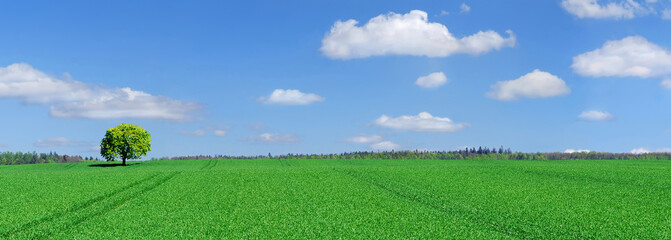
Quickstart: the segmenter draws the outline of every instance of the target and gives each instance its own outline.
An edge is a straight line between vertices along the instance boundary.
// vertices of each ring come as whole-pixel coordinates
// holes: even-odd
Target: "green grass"
[[[188,239],[255,238],[283,239],[288,238],[330,239],[335,238],[403,238],[515,239],[526,238],[561,239],[591,238],[606,239],[671,239],[671,161],[484,161],[424,160],[191,160],[134,162],[128,167],[96,167],[89,163],[0,166],[0,239],[26,239],[151,238],[155,239],[176,238]]]

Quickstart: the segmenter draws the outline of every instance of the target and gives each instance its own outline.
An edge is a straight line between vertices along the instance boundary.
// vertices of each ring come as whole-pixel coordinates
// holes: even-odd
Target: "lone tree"
[[[107,129],[105,136],[101,142],[100,154],[108,161],[113,161],[117,157],[123,160],[123,165],[126,165],[126,159],[138,159],[142,156],[146,155],[151,149],[151,135],[146,130],[139,126],[131,124],[123,123],[115,127]]]

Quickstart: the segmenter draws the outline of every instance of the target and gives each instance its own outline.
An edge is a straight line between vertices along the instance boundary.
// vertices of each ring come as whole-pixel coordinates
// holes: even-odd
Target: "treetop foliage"
[[[121,158],[124,162],[128,159],[138,159],[142,156],[146,155],[151,149],[151,135],[146,130],[139,126],[131,124],[123,123],[115,127],[107,129],[105,136],[101,141],[101,147],[100,154],[108,161],[112,161],[116,158]]]

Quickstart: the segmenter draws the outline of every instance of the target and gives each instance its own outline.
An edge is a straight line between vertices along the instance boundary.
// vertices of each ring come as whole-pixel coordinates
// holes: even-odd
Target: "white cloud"
[[[443,10],[442,9],[439,15],[440,16],[445,16],[451,14],[447,11]]]
[[[586,121],[606,121],[613,120],[614,116],[607,112],[603,111],[590,110],[588,111],[584,111],[577,117],[580,119]]]
[[[382,137],[378,135],[359,135],[357,136],[356,136],[344,139],[345,142],[358,143],[366,144],[367,143],[376,143],[382,141]]]
[[[667,76],[671,75],[671,52],[668,51],[640,36],[630,36],[620,40],[608,41],[599,49],[578,55],[574,57],[572,67],[574,71],[583,76],[602,77],[639,77],[643,78]]]
[[[453,36],[443,24],[428,21],[428,17],[426,12],[419,10],[413,10],[406,14],[391,13],[380,15],[371,19],[364,26],[357,26],[358,21],[352,19],[344,21],[336,21],[329,32],[322,40],[321,50],[325,56],[334,59],[341,59],[364,58],[372,56],[397,55],[405,55],[435,57],[445,57],[453,54],[464,53],[477,55],[506,47],[514,47],[516,40],[511,30],[506,31],[509,35],[506,39],[493,30],[482,31],[460,39]]]
[[[18,99],[26,103],[35,103],[44,104],[59,101],[77,101],[89,98],[91,94],[90,87],[83,83],[70,80],[61,80],[46,74],[32,67],[31,65],[23,63],[16,63],[5,67],[0,67],[0,97],[5,98],[13,98]]]
[[[94,86],[68,79],[64,80],[48,75],[24,63],[17,63],[4,67],[0,67],[0,98],[7,98],[18,99],[26,103],[46,104],[50,105],[50,116],[64,118],[112,119],[128,118],[174,120],[182,121],[192,119],[192,112],[201,108],[198,104],[184,102],[160,96],[153,96],[147,93],[126,88],[116,88],[112,89],[99,86]]]
[[[631,0],[611,2],[600,4],[598,0],[563,0],[562,3],[563,8],[570,13],[580,18],[597,18],[626,19],[630,19],[640,15],[644,15],[648,13],[648,10],[635,1]]]
[[[466,123],[453,123],[451,119],[447,118],[435,117],[427,112],[422,112],[415,116],[402,116],[395,118],[383,115],[374,122],[375,125],[398,130],[404,130],[420,132],[456,132],[470,125]]]
[[[215,136],[222,137],[226,136],[227,132],[226,130],[214,130],[213,133]]]
[[[445,84],[448,80],[444,73],[442,72],[435,72],[426,76],[422,76],[417,79],[415,83],[417,85],[424,88],[433,88],[438,87]]]
[[[564,81],[558,77],[549,73],[537,69],[515,80],[504,81],[500,81],[490,87],[493,89],[485,95],[498,100],[509,101],[525,97],[526,98],[545,98],[569,94],[571,91],[566,85]]]
[[[309,93],[303,93],[298,90],[292,89],[282,90],[284,89],[275,89],[269,96],[265,97],[261,97],[257,100],[262,103],[269,104],[292,105],[308,105],[317,102],[321,102],[325,100],[324,98],[315,94]]]
[[[637,149],[632,149],[630,152],[630,153],[635,154],[639,154],[650,153],[650,150],[646,148],[635,148]]]
[[[463,2],[460,6],[460,12],[462,13],[466,13],[470,12],[471,8],[471,7],[464,3]]]
[[[666,79],[660,82],[660,86],[664,88],[671,89],[671,79]]]
[[[73,144],[80,143],[80,141],[73,140],[63,137],[59,137],[55,138],[39,139],[33,144],[38,147],[65,147],[70,146]]]
[[[671,20],[671,9],[667,9],[669,8],[662,10],[662,19],[667,20]]]
[[[671,148],[658,148],[654,150],[650,150],[649,148],[641,147],[642,148],[637,148],[630,151],[630,153],[635,154],[656,153],[671,153]]]
[[[192,136],[205,136],[205,131],[201,130],[197,130],[193,131],[181,131],[180,133],[181,135]]]
[[[401,147],[399,145],[390,141],[384,141],[382,142],[376,143],[371,145],[370,148],[376,150],[388,151],[398,149]]]
[[[299,142],[300,140],[296,135],[288,134],[278,134],[265,133],[258,135],[249,137],[248,140],[256,142],[271,143],[292,143]]]
[[[55,117],[64,118],[112,119],[131,118],[165,120],[184,121],[193,119],[192,112],[201,108],[198,104],[192,103],[188,103],[160,96],[153,96],[144,92],[139,91],[135,91],[129,88],[119,88],[115,89],[99,89],[88,99],[81,101],[64,102],[55,104],[50,107],[50,115]]]
[[[563,152],[566,153],[588,153],[592,151],[585,149],[584,149],[567,149]]]

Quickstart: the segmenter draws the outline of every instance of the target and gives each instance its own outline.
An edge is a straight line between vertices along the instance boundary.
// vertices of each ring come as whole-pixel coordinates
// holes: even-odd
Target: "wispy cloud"
[[[370,143],[374,143],[382,141],[382,137],[379,135],[374,134],[372,135],[359,135],[351,137],[344,139],[345,142],[355,143],[364,144]]]
[[[471,11],[471,7],[466,4],[467,3],[462,3],[460,6],[460,13],[469,13]]]
[[[87,152],[99,153],[101,149],[102,148],[98,145],[94,146],[89,147],[88,151]]]
[[[662,12],[662,19],[667,20],[671,20],[671,9],[664,9]]]
[[[648,148],[644,147],[640,147],[642,148],[636,148],[631,150],[630,153],[635,154],[656,153],[671,153],[671,148],[659,148],[652,150]]]
[[[614,119],[613,115],[607,112],[603,111],[590,110],[588,111],[584,111],[577,117],[580,119],[586,121],[609,121]]]
[[[295,143],[300,141],[300,138],[298,136],[291,134],[280,134],[264,133],[262,134],[248,137],[246,140],[255,142],[266,143]]]
[[[598,0],[562,0],[562,7],[570,13],[580,18],[593,18],[602,19],[606,18],[615,19],[630,19],[638,16],[647,14],[649,11],[634,0],[618,1],[609,2],[605,4],[600,4]]]
[[[397,144],[390,141],[385,141],[381,142],[370,145],[370,148],[376,150],[388,151],[392,150],[396,150],[400,148],[400,145]]]
[[[181,135],[190,136],[204,136],[206,135],[205,131],[201,130],[196,130],[194,131],[181,131],[180,133]]]
[[[288,90],[280,89],[275,89],[269,96],[259,97],[258,101],[265,104],[291,105],[308,105],[317,102],[322,102],[326,99],[318,95],[311,93],[304,93],[294,89],[286,89]]]
[[[81,145],[82,143],[83,142],[77,140],[73,140],[63,137],[58,137],[54,138],[40,139],[34,142],[35,147],[67,147],[75,145]]]
[[[374,125],[387,128],[420,132],[455,132],[463,129],[470,125],[466,123],[454,123],[451,119],[443,117],[435,117],[427,112],[422,112],[415,116],[401,116],[395,118],[383,115],[374,122]]]
[[[226,130],[221,130],[221,129],[219,130],[213,130],[213,135],[220,137],[222,137],[226,136],[227,132]]]

